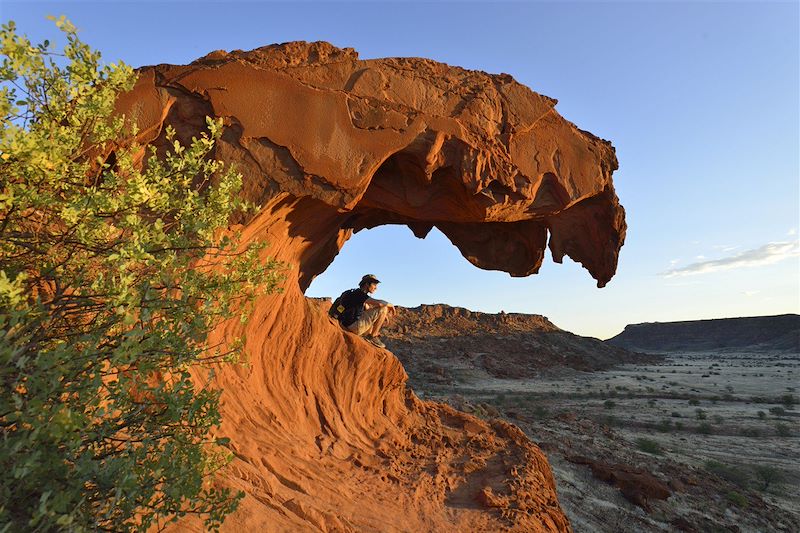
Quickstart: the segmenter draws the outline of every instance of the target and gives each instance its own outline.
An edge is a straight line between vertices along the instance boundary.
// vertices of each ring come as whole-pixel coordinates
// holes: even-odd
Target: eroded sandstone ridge
[[[602,287],[614,274],[625,231],[624,213],[610,180],[617,164],[611,144],[577,128],[554,112],[555,100],[532,92],[506,75],[490,75],[416,58],[359,60],[355,51],[324,44],[295,42],[244,52],[214,52],[186,66],[162,65],[141,69],[138,86],[121,100],[120,107],[139,124],[139,142],[165,146],[165,125],[172,125],[184,142],[204,128],[204,116],[222,117],[227,128],[214,156],[236,165],[244,176],[243,195],[262,208],[256,216],[240,221],[246,240],[268,240],[266,253],[292,266],[283,293],[260,299],[246,326],[231,324],[214,332],[215,341],[245,334],[250,366],[223,370],[217,378],[223,389],[223,429],[237,458],[220,480],[248,493],[238,512],[227,520],[225,529],[244,531],[566,531],[570,527],[558,504],[553,479],[544,454],[515,427],[501,421],[485,422],[438,404],[420,401],[405,386],[407,376],[396,358],[341,330],[327,318],[324,307],[302,296],[304,290],[332,261],[352,232],[385,224],[406,224],[420,238],[437,226],[473,264],[523,277],[538,271],[547,245],[558,263],[566,255],[581,263]],[[182,528],[200,528],[189,521]]]

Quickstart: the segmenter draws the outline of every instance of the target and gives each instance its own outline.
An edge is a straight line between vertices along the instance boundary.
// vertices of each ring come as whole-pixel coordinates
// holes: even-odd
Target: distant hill
[[[658,323],[647,323],[628,325],[622,333],[606,341],[615,346],[638,351],[719,351],[742,352],[776,352],[792,354],[800,354],[800,315],[794,314],[783,315]]]
[[[490,314],[439,304],[409,308],[397,307],[397,314],[383,330],[383,337],[389,349],[402,361],[411,375],[417,366],[437,362],[482,369],[497,378],[531,378],[546,369],[569,368],[585,371],[603,370],[619,364],[653,362],[656,358],[610,345],[594,338],[582,337],[560,329],[543,316],[534,314],[506,313]]]

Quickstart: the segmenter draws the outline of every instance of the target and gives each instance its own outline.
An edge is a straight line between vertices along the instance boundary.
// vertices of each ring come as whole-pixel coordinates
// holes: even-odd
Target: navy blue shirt
[[[341,294],[341,304],[346,308],[340,316],[339,320],[343,327],[348,327],[357,321],[364,311],[364,304],[371,296],[367,293],[359,288],[347,290]]]

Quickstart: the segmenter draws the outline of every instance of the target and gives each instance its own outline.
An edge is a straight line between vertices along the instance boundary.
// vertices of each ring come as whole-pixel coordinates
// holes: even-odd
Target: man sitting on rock
[[[368,274],[362,277],[358,288],[345,291],[334,303],[332,310],[332,316],[337,316],[342,328],[361,336],[376,346],[385,348],[385,344],[380,339],[380,330],[390,313],[395,312],[394,306],[386,301],[371,298],[370,294],[376,292],[379,281],[374,275]]]

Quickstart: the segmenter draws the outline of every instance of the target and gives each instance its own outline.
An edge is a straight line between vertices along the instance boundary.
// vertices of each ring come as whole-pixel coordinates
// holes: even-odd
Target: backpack
[[[342,302],[342,298],[343,294],[336,298],[333,302],[328,312],[329,316],[335,320],[339,321],[341,316],[346,309]]]

